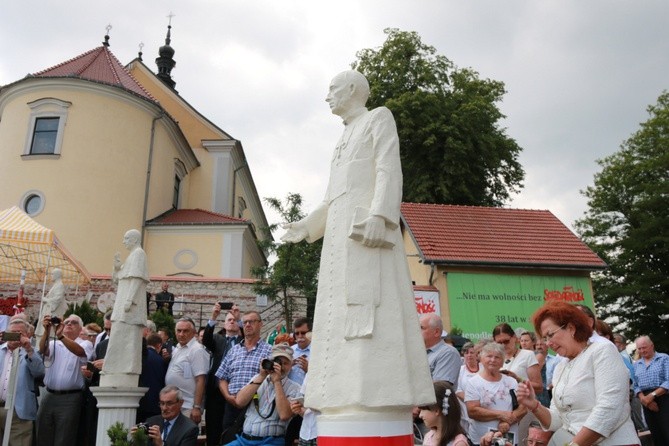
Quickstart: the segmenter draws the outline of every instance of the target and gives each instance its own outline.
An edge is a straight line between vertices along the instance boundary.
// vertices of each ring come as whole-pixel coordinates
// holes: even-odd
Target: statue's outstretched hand
[[[386,227],[385,226],[385,221],[382,217],[375,215],[370,215],[364,222],[364,230],[362,244],[368,247],[373,248],[379,247],[384,243]]]
[[[307,238],[308,234],[306,226],[300,221],[292,223],[285,223],[280,226],[288,231],[281,237],[282,241],[290,243],[296,243],[301,241]]]

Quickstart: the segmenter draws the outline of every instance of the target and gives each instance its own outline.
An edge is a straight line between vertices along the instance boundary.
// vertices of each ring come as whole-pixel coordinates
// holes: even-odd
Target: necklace
[[[474,370],[470,369],[468,364],[466,363],[465,362],[466,369],[471,373],[477,373],[479,371],[478,364],[477,365],[477,366]]]
[[[507,365],[512,364],[519,351],[519,349],[516,349],[514,353],[511,357],[511,358],[505,360],[504,364]]]
[[[554,386],[554,396],[560,401],[560,405],[568,410],[571,410],[571,405],[564,405],[564,397],[568,387],[568,384],[571,372],[576,362],[589,347],[591,344],[589,341],[584,348],[572,359],[569,362],[566,366],[562,368],[561,372]],[[562,382],[562,378],[565,374],[565,370],[567,372],[564,384]],[[560,390],[558,393],[558,389]]]

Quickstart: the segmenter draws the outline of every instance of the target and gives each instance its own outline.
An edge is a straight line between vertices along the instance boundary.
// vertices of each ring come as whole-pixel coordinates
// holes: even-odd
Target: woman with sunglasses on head
[[[544,428],[555,432],[551,443],[560,445],[589,446],[596,444],[604,446],[636,445],[640,444],[630,416],[628,380],[629,374],[614,344],[606,342],[589,343],[592,330],[588,318],[574,306],[564,302],[549,302],[534,313],[532,319],[536,332],[542,336],[549,347],[565,359],[556,366],[553,378],[553,398],[549,409],[541,405],[536,397],[534,388],[526,383],[519,384],[517,393],[518,401],[535,415]]]
[[[541,369],[533,351],[520,349],[518,339],[512,327],[506,323],[497,325],[492,332],[494,341],[504,346],[506,357],[501,372],[513,378],[518,382],[529,381],[537,393],[543,391],[543,384],[541,378]],[[518,431],[521,439],[527,436],[530,422],[534,420],[533,416],[529,415],[524,418],[520,423]]]

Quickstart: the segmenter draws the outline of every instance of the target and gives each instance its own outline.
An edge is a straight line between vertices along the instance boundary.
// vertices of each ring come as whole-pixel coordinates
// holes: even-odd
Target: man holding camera
[[[284,436],[287,425],[292,416],[289,399],[296,398],[300,392],[300,385],[290,380],[287,376],[293,364],[293,350],[286,342],[273,346],[270,357],[261,362],[260,372],[253,377],[236,395],[236,402],[239,407],[244,407],[248,405],[242,433],[228,446],[250,446],[260,444],[264,445],[281,446],[285,444]]]
[[[33,350],[28,333],[29,324],[20,316],[15,316],[10,319],[9,325],[3,336],[4,343],[0,348],[0,440],[4,439],[5,434],[10,436],[9,444],[13,445],[30,446],[32,442],[33,424],[37,414],[37,401],[35,395],[35,379],[42,377],[45,369],[41,356]],[[4,431],[6,421],[8,414],[5,404],[11,391],[7,386],[11,373],[18,373],[15,390],[11,428],[9,433]],[[18,361],[18,366],[13,366],[14,361]]]
[[[160,391],[159,402],[161,414],[150,418],[145,422],[131,428],[131,435],[138,429],[145,429],[153,446],[160,446],[164,445],[175,446],[194,446],[197,444],[198,430],[198,426],[191,420],[180,412],[184,401],[182,393],[176,386],[166,386]]]
[[[41,446],[62,446],[75,444],[76,440],[85,383],[81,370],[81,366],[85,366],[90,353],[85,350],[79,337],[82,327],[82,319],[73,313],[63,321],[58,323],[48,315],[43,318],[44,333],[40,340],[39,350],[48,366],[45,372],[44,383],[46,387],[46,392],[42,398],[37,417],[37,443]],[[52,325],[55,326],[55,339],[48,340]]]

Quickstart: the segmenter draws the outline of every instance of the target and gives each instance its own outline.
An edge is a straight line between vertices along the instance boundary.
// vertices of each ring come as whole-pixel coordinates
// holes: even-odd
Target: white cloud
[[[150,68],[164,40],[168,13],[173,12],[172,44],[178,64],[173,72],[180,95],[221,128],[242,141],[260,196],[284,197],[288,192],[299,192],[306,198],[306,206],[313,208],[325,192],[331,150],[342,128],[338,118],[331,115],[323,99],[331,76],[348,67],[360,49],[380,46],[384,40],[383,28],[392,27],[419,32],[424,42],[433,46],[459,66],[475,68],[482,77],[504,81],[508,90],[501,107],[506,116],[507,133],[525,149],[520,159],[527,172],[526,188],[510,204],[515,207],[549,209],[568,225],[583,214],[587,204],[578,191],[590,184],[598,167],[594,161],[612,153],[646,118],[645,108],[666,88],[669,69],[669,29],[666,25],[669,3],[659,0],[632,3],[601,0],[549,0],[538,2],[483,0],[468,2],[452,0],[366,0],[316,1],[235,0],[161,1],[118,0],[111,6],[80,0],[43,0],[37,8],[33,2],[5,2],[0,20],[0,84],[9,83],[101,45],[107,24],[111,23],[111,49],[123,63],[136,58],[139,42],[144,42],[144,61]]]

